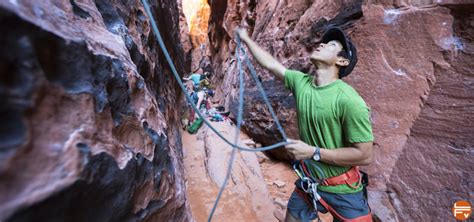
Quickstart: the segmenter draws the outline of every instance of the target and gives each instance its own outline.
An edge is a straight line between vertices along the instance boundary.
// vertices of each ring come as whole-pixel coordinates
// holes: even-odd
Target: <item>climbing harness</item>
[[[234,143],[232,143],[223,136],[218,130],[214,128],[208,120],[201,114],[188,93],[177,71],[165,46],[149,6],[147,0],[141,0],[147,15],[150,19],[150,21],[154,34],[175,78],[184,94],[186,99],[193,109],[209,128],[218,136],[229,145],[232,146],[232,151],[224,181],[220,189],[211,212],[207,220],[210,222],[229,178],[231,173],[234,160],[237,149],[245,151],[254,152],[265,151],[275,149],[288,144],[288,139],[273,109],[259,80],[255,70],[250,61],[245,51],[241,46],[240,38],[236,37],[237,45],[235,55],[238,61],[239,79],[239,105],[237,119],[237,125]],[[256,148],[252,149],[239,146],[238,141],[242,119],[243,109],[243,104],[244,86],[242,64],[241,66],[240,50],[244,57],[247,67],[250,71],[251,75],[257,84],[257,87],[265,102],[265,103],[269,110],[275,123],[283,138],[283,141],[275,144],[260,148]]]
[[[342,185],[345,184],[354,189],[358,189],[362,184],[364,187],[364,195],[367,199],[365,187],[368,185],[367,175],[358,169],[358,167],[353,167],[346,172],[340,175],[328,178],[325,178],[324,174],[318,165],[317,165],[312,161],[304,161],[302,160],[293,162],[293,168],[296,174],[300,179],[296,183],[295,192],[303,198],[308,205],[312,205],[315,211],[318,221],[321,221],[318,215],[317,201],[323,206],[335,217],[344,222],[368,222],[373,221],[369,209],[369,214],[352,219],[345,218],[341,215],[324,200],[318,193],[317,189],[319,185],[330,186]],[[318,172],[320,176],[315,175],[308,171],[306,166],[309,162]],[[353,183],[357,183],[356,186],[352,185]]]
[[[321,180],[316,179],[319,178],[312,174],[307,170],[303,160],[299,161],[294,161],[292,165],[294,170],[296,174],[299,178],[295,183],[296,187],[295,190],[305,201],[308,205],[312,205],[314,209],[316,215],[319,222],[321,221],[318,215],[318,211],[317,202],[323,199],[321,197],[316,190],[321,182]],[[324,173],[319,166],[315,165],[315,168],[320,174],[323,178]]]

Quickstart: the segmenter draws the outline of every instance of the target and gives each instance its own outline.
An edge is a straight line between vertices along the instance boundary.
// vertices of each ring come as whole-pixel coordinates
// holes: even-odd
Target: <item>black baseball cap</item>
[[[333,26],[328,28],[327,29],[323,35],[320,42],[322,43],[326,43],[330,41],[335,40],[339,41],[342,45],[346,55],[345,57],[349,60],[349,65],[344,67],[341,67],[339,71],[339,78],[342,78],[350,74],[357,62],[357,52],[356,47],[349,38],[345,35],[344,31],[337,27]]]

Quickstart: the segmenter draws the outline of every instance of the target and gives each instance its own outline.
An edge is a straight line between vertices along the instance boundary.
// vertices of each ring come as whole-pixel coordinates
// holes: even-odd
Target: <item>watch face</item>
[[[320,160],[320,156],[318,155],[314,155],[313,158],[315,161],[319,161]]]
[[[314,153],[312,158],[316,161],[319,161],[320,159],[320,152],[318,147],[316,147],[316,149]]]

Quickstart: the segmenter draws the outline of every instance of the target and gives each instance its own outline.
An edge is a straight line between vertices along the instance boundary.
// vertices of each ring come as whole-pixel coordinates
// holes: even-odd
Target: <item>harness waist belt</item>
[[[358,167],[352,167],[351,169],[344,173],[340,175],[324,179],[321,185],[328,186],[334,186],[339,185],[346,184],[352,187],[352,184],[357,182],[358,183],[362,182],[361,181],[361,176]]]

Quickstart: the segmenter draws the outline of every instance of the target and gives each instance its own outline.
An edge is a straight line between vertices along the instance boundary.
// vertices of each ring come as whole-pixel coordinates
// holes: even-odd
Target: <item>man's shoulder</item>
[[[286,68],[284,78],[287,79],[295,79],[293,80],[308,78],[309,76],[309,75],[303,72],[297,70],[287,69]]]
[[[365,101],[353,87],[347,83],[343,81],[340,82],[342,82],[339,86],[339,90],[341,94],[341,99],[339,100],[343,103],[364,103],[365,105]]]

